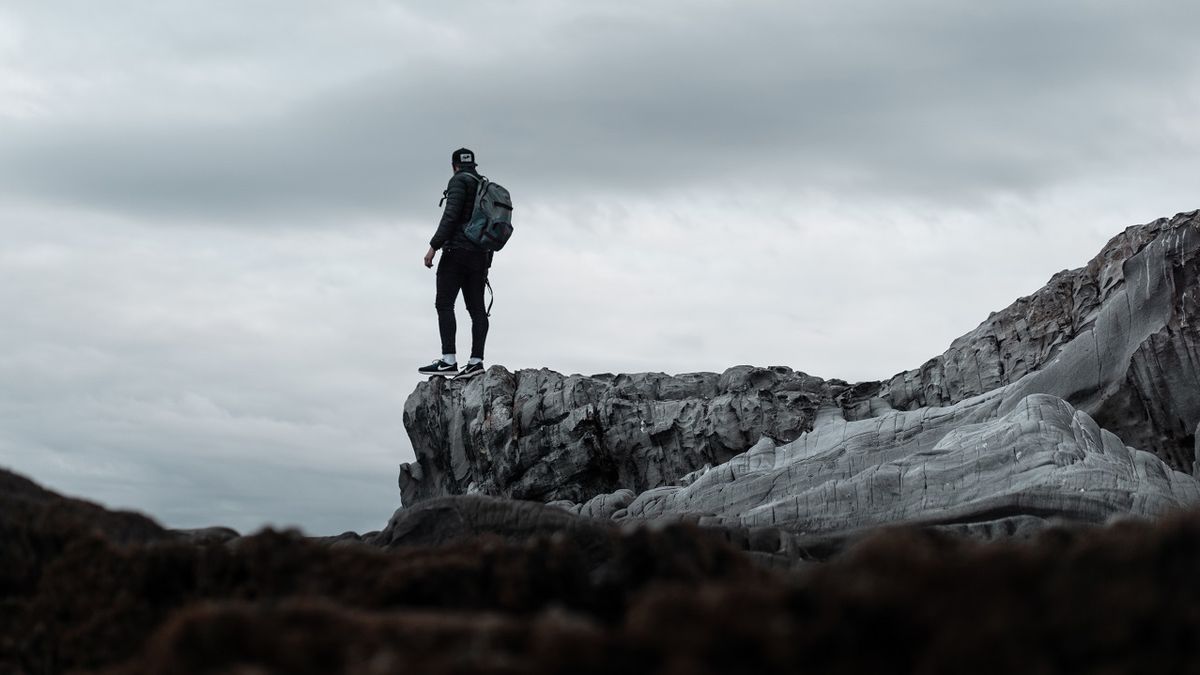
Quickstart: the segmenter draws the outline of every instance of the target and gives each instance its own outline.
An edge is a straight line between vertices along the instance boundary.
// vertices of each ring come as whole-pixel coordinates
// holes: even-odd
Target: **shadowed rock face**
[[[1200,601],[1200,516],[1095,528],[1052,528],[1026,542],[981,544],[913,528],[876,533],[828,563],[791,570],[766,570],[707,531],[679,523],[643,527],[586,519],[547,505],[477,496],[433,499],[397,513],[384,531],[372,536],[320,540],[271,531],[229,540],[172,536],[146,518],[64,499],[0,469],[0,573],[21,566],[31,571],[31,582],[0,587],[0,673],[138,675],[240,673],[271,675],[359,675],[396,672],[528,675],[560,673],[836,673],[1192,672]]]
[[[458,384],[439,379],[420,384],[405,406],[405,420],[418,460],[401,468],[400,486],[406,506],[440,495],[479,493],[548,502],[586,516],[615,519],[690,516],[712,524],[780,527],[793,534],[841,532],[898,520],[1004,533],[1053,517],[1095,522],[1119,514],[1151,515],[1200,500],[1196,481],[1177,470],[1193,470],[1200,401],[1200,211],[1127,229],[1084,268],[1057,274],[1045,288],[997,313],[924,366],[881,382],[826,381],[784,368],[735,367],[722,374],[564,376],[547,370],[510,372],[495,366],[484,377]]]
[[[29,592],[39,584],[43,558],[65,548],[83,532],[101,536],[117,544],[142,543],[172,538],[172,533],[141,514],[108,511],[92,503],[62,497],[22,477],[0,468],[0,614],[3,614],[3,599],[9,595]],[[0,630],[5,626],[0,620]]]

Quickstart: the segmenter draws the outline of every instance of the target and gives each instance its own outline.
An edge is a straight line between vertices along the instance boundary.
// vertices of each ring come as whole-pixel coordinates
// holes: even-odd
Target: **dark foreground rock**
[[[489,504],[516,504],[482,497],[441,499],[397,517],[378,535],[329,543],[274,531],[222,541],[220,537],[128,537],[94,524],[114,515],[88,508],[52,520],[43,516],[69,508],[52,496],[28,512],[0,511],[0,570],[21,559],[33,565],[25,584],[0,588],[0,673],[101,673],[127,675],[241,673],[307,675],[395,673],[848,673],[1190,672],[1200,667],[1194,645],[1200,602],[1200,515],[1174,515],[1155,523],[1129,522],[1107,527],[1045,530],[1026,543],[979,544],[933,530],[897,530],[875,534],[829,562],[795,571],[766,570],[713,534],[685,523],[639,528],[592,521],[543,505],[517,506],[498,522],[508,529],[488,532]],[[428,526],[457,519],[461,524],[436,533]]]
[[[476,493],[549,502],[580,515],[613,519],[694,518],[707,525],[778,528],[791,536],[836,536],[890,523],[936,525],[990,537],[1038,529],[1054,518],[1093,524],[1123,515],[1149,516],[1200,502],[1200,483],[1192,475],[1200,416],[1200,211],[1128,228],[1085,267],[1057,274],[1045,288],[993,315],[941,356],[885,382],[826,381],[783,367],[732,367],[724,373],[565,376],[546,370],[509,372],[499,367],[463,384],[436,379],[420,384],[405,406],[405,420],[417,460],[401,467],[399,483],[407,507],[440,496]]]

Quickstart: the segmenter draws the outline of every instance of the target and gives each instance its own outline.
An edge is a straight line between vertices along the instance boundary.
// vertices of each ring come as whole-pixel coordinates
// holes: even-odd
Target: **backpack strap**
[[[464,171],[462,172],[468,176],[477,180],[480,188],[487,181],[486,177],[481,176]],[[439,207],[443,206],[447,198],[448,190],[443,190],[442,197],[439,203]],[[478,200],[479,191],[477,187],[476,203]]]
[[[478,208],[485,189],[489,181],[486,176],[479,175],[464,171],[460,173],[463,173],[477,181],[477,191],[474,199],[473,210],[472,212]]]
[[[490,182],[485,176],[472,176],[478,178],[477,189],[474,202],[474,207],[478,208],[487,187]]]
[[[486,316],[490,318],[491,309],[494,302],[494,292],[490,284],[490,280],[485,277],[485,285],[488,290],[490,295],[489,302],[486,309]]]

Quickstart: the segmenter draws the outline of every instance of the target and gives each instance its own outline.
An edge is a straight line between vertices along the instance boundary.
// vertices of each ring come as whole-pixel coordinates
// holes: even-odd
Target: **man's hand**
[[[435,254],[435,250],[431,247],[430,247],[424,257],[424,263],[425,267],[429,268],[433,268],[433,261]]]

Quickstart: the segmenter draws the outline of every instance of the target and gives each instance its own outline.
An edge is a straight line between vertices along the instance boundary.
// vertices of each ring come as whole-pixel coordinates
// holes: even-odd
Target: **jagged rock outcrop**
[[[945,353],[918,368],[876,385],[860,385],[860,390],[875,390],[867,401],[850,407],[852,412],[870,417],[882,402],[901,410],[951,405],[972,396],[1011,385],[1010,407],[1031,393],[1053,393],[1092,415],[1101,426],[1119,435],[1125,443],[1155,453],[1177,469],[1191,471],[1196,424],[1200,421],[1200,210],[1130,228],[1112,239],[1086,267],[1056,274],[1044,288],[992,315],[975,330],[955,340]]]
[[[544,501],[592,518],[666,518],[687,515],[712,524],[783,528],[789,536],[844,532],[889,522],[919,522],[991,535],[1036,527],[1053,516],[1094,523],[1118,514],[1151,515],[1200,500],[1196,479],[1174,469],[1192,472],[1200,408],[1200,211],[1126,229],[1084,268],[1058,273],[1044,289],[994,314],[940,357],[885,382],[826,381],[784,368],[737,367],[722,374],[566,376],[544,370],[510,373],[498,367],[465,384],[436,379],[420,385],[406,404],[405,420],[418,460],[401,468],[400,487],[406,506],[440,495],[476,493]]]
[[[780,366],[768,369],[743,366],[719,374],[699,373],[671,376],[655,373],[628,375],[565,376],[548,370],[510,372],[495,366],[468,386],[438,378],[420,384],[406,404],[403,418],[419,461],[401,468],[400,483],[406,505],[441,495],[480,493],[522,499],[579,501],[625,487],[639,492],[666,483],[700,467],[725,462],[764,436],[788,443],[810,428],[818,408],[849,387],[845,383],[824,381]]]

